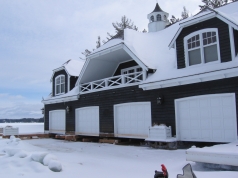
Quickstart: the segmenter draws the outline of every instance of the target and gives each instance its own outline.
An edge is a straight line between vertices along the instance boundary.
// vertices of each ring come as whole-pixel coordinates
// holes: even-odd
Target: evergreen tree
[[[96,41],[96,48],[102,47],[101,46],[101,39],[99,35],[98,37],[98,41]]]
[[[171,24],[175,24],[177,22],[181,20],[179,18],[175,18],[175,16],[173,14],[172,17],[170,20]]]
[[[124,39],[124,29],[129,28],[127,29],[132,29],[138,31],[138,27],[136,27],[132,21],[125,16],[122,16],[121,21],[122,22],[118,22],[112,23],[112,24],[114,28],[116,33],[115,35],[110,35],[112,34],[107,33],[109,37],[107,38],[108,40],[118,38]]]
[[[183,10],[181,14],[182,19],[181,20],[185,19],[189,17],[189,12],[186,8],[184,5]]]
[[[229,2],[234,2],[238,0],[203,0],[201,1],[205,4],[203,5],[199,5],[200,9],[202,10],[207,7],[214,8],[212,9],[217,8],[228,3]]]

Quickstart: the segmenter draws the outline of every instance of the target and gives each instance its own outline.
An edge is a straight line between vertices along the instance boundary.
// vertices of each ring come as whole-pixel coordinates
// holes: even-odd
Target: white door
[[[56,110],[54,111],[50,111],[49,114],[49,132],[52,133],[61,134],[65,134],[66,120],[65,121],[66,115],[65,110]]]
[[[151,126],[151,103],[149,102],[138,102],[134,103],[128,103],[116,105],[114,105],[114,132],[115,136],[119,137],[140,138],[147,138],[148,136],[149,126]]]
[[[99,107],[97,106],[93,107],[88,107],[80,108],[76,109],[76,113],[75,130],[77,135],[86,135],[95,136],[99,136]]]
[[[237,139],[237,126],[236,107],[235,94],[217,94],[213,95],[205,95],[193,97],[186,98],[175,100],[176,118],[176,133],[178,140],[187,141],[194,141],[217,142],[231,142]]]

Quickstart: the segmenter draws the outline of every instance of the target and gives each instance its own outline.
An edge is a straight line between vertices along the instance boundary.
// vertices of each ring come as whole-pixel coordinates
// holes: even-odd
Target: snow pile
[[[15,138],[15,136],[11,136],[10,139],[5,142],[7,145],[8,146],[4,148],[3,147],[2,152],[6,154],[6,157],[13,157],[20,158],[24,158],[29,161],[32,162],[32,161],[40,163],[45,166],[48,166],[49,169],[54,172],[61,172],[62,170],[62,166],[60,162],[58,161],[57,157],[53,155],[46,152],[37,152],[29,153],[26,151],[25,151],[18,147],[20,141],[22,141],[18,138]]]

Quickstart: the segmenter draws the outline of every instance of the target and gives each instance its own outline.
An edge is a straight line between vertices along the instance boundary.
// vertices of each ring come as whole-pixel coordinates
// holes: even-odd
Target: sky
[[[147,15],[154,10],[156,4],[156,0],[80,0],[13,0],[9,1],[5,0],[0,0],[0,98],[0,119],[8,118],[12,119],[27,118],[39,118],[43,116],[40,109],[44,107],[41,102],[42,98],[50,94],[52,86],[50,80],[52,74],[52,70],[59,67],[69,59],[82,60],[79,58],[84,56],[80,53],[87,49],[91,50],[96,47],[96,41],[99,35],[102,40],[106,39],[107,33],[114,34],[114,30],[112,26],[112,22],[119,22],[122,16],[124,15],[133,21],[140,31],[147,30],[148,22]],[[176,17],[180,17],[184,6],[188,9],[189,14],[196,14],[199,10],[199,5],[202,5],[201,0],[158,0],[159,5],[163,10]]]

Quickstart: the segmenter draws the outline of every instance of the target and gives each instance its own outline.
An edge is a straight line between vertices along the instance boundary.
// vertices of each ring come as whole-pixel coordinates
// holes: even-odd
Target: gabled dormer
[[[177,65],[178,69],[211,65],[213,64],[229,62],[234,60],[238,52],[237,42],[238,26],[237,22],[232,19],[227,17],[224,13],[226,7],[220,7],[222,8],[213,9],[207,8],[202,11],[198,14],[193,17],[184,20],[180,22],[180,28],[177,32],[169,46],[176,49]],[[237,6],[238,2],[232,4]]]
[[[60,67],[54,70],[51,78],[52,86],[52,97],[62,95],[67,93],[74,88],[80,72],[84,63],[84,61],[70,60],[69,60],[66,62]]]
[[[88,56],[85,64],[79,76],[78,80],[77,85],[79,85],[80,94],[82,94],[99,91],[130,86],[137,85],[146,79],[149,73],[154,71],[152,67],[148,65],[149,61],[143,61],[136,56],[131,47],[126,45],[125,41],[118,39],[113,39],[98,49]]]

